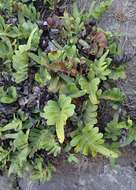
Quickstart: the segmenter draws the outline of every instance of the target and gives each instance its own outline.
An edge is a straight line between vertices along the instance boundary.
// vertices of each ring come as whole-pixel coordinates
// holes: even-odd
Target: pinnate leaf
[[[68,118],[72,116],[74,113],[75,105],[71,104],[71,98],[64,95],[60,95],[59,98],[58,102],[50,100],[44,108],[45,115],[44,113],[45,120],[46,118],[47,120],[47,124],[50,125],[54,125],[56,126],[56,130],[57,136],[59,140],[60,143],[63,143],[64,139],[64,127]]]
[[[98,153],[105,155],[107,157],[111,157],[115,158],[119,156],[114,152],[107,148],[106,147],[104,143],[103,134],[98,131],[100,130],[96,127],[89,126],[85,126],[82,130],[83,131],[77,131],[72,139],[71,144],[72,147],[75,147],[75,152],[79,152],[85,155],[87,155],[92,152],[93,157],[94,156]]]

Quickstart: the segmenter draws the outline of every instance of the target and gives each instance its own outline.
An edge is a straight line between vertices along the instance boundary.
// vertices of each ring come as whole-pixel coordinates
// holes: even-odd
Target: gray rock
[[[14,188],[14,180],[16,179],[12,178],[9,178],[4,176],[0,176],[0,190],[18,190]]]
[[[113,168],[111,166],[107,160],[102,157],[98,156],[97,158],[89,160],[90,159],[84,158],[85,157],[80,158],[80,164],[76,165],[69,165],[66,163],[62,163],[62,164],[58,169],[57,167],[57,172],[51,181],[43,184],[38,184],[27,181],[23,181],[23,180],[20,182],[21,190],[75,190],[100,190],[98,189],[105,190],[136,190],[136,173],[132,164],[135,160],[135,151],[132,152],[131,149],[125,149],[123,153],[122,151],[122,156],[118,161],[117,165]]]

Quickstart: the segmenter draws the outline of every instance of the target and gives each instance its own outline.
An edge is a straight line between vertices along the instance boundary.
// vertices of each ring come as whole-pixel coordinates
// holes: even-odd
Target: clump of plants
[[[78,155],[82,154],[86,156],[94,156],[101,154],[113,161],[120,155],[119,148],[128,144],[136,139],[136,132],[131,119],[127,115],[122,108],[122,103],[124,100],[124,95],[122,91],[116,87],[116,80],[125,78],[125,66],[117,64],[112,59],[119,54],[119,49],[116,38],[112,33],[99,28],[97,24],[103,13],[108,9],[112,2],[111,0],[104,1],[98,5],[94,2],[88,11],[84,10],[79,10],[75,3],[70,14],[60,5],[61,1],[34,1],[2,0],[0,3],[0,107],[0,168],[9,175],[14,174],[21,177],[28,174],[31,180],[45,181],[50,179],[55,168],[56,162],[62,157],[70,162],[77,162]],[[105,113],[109,117],[103,124],[101,121],[101,116]],[[122,142],[122,134],[125,130],[126,140]],[[45,9],[47,13],[42,13]]]

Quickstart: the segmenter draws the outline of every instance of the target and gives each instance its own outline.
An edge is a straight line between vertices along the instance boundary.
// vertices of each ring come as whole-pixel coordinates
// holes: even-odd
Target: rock
[[[14,187],[14,183],[13,185],[14,182],[12,181],[14,180],[7,177],[1,176],[0,177],[0,190],[16,190]]]
[[[111,166],[107,161],[107,160],[99,156],[97,158],[89,160],[90,159],[84,158],[85,157],[80,158],[80,164],[74,165],[70,165],[67,163],[62,163],[60,167],[58,169],[57,167],[57,172],[56,174],[51,181],[43,184],[33,183],[25,180],[21,180],[20,183],[21,190],[75,190],[100,190],[98,189],[105,190],[135,190],[136,184],[136,177],[135,166],[131,163],[135,163],[135,152],[130,149],[126,149],[122,152],[122,156],[118,161],[117,165],[113,168]]]

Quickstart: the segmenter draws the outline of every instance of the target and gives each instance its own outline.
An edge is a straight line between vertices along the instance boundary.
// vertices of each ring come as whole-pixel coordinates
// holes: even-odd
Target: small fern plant
[[[85,126],[80,132],[80,130],[73,133],[72,139],[71,143],[70,143],[72,147],[74,147],[75,152],[79,152],[87,156],[88,155],[90,154],[90,151],[94,157],[97,153],[99,153],[107,157],[117,158],[118,156],[118,154],[111,150],[107,148],[106,147],[104,144],[103,134],[98,131],[100,130],[96,127],[90,126]]]
[[[60,95],[59,98],[58,102],[57,102],[50,100],[47,105],[47,106],[44,107],[44,116],[46,120],[47,118],[47,124],[50,125],[55,125],[56,129],[56,132],[59,142],[62,143],[64,142],[64,127],[68,118],[72,116],[74,113],[75,105],[71,104],[71,98],[64,95]]]

